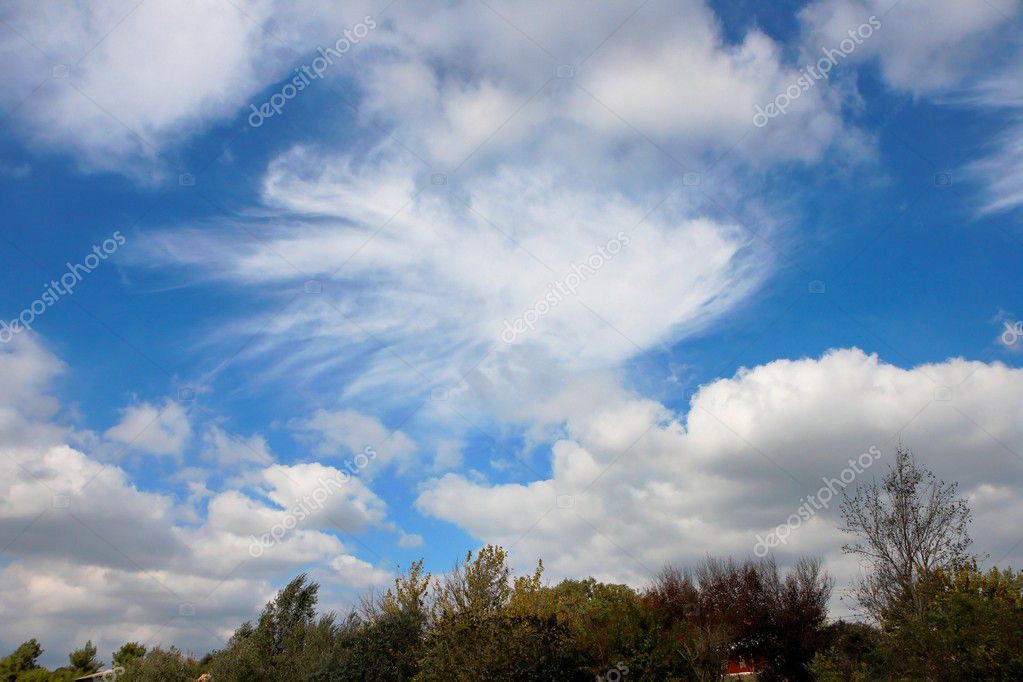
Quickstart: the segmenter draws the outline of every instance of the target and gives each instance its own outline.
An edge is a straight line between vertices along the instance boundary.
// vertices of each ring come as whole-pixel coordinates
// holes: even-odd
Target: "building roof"
[[[117,674],[114,669],[110,669],[75,678],[75,682],[81,681],[109,679],[113,680]]]

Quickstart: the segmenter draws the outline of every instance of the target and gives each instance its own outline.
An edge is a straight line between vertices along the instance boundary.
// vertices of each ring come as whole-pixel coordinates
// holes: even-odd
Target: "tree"
[[[69,653],[70,670],[81,675],[87,675],[99,671],[103,663],[96,659],[97,649],[90,640],[81,648]]]
[[[937,480],[932,472],[918,464],[911,453],[900,446],[897,450],[895,462],[882,483],[873,482],[858,490],[854,496],[844,495],[842,509],[843,531],[856,536],[856,540],[843,546],[843,551],[858,556],[867,566],[867,574],[856,587],[855,598],[861,608],[877,622],[884,624],[912,614],[920,615],[927,609],[932,591],[930,580],[935,571],[967,562],[970,558],[967,552],[970,542],[968,531],[971,513],[966,500],[959,498],[957,484]]]
[[[806,667],[818,651],[826,645],[825,627],[827,622],[828,604],[834,584],[830,576],[824,571],[820,559],[803,557],[798,560],[782,581],[772,580],[771,619],[771,636],[773,653],[767,657],[774,675],[790,680],[807,679]]]
[[[543,602],[534,599],[540,588],[540,568],[532,577],[514,582],[520,594],[515,597],[511,583],[506,551],[499,547],[486,546],[474,558],[471,552],[435,590],[430,626],[426,636],[417,680],[563,680],[578,679],[572,675],[573,664],[566,654],[566,628],[552,612],[532,610]]]
[[[817,653],[808,667],[812,677],[820,682],[873,682],[877,680],[891,679],[892,673],[890,662],[889,648],[877,628],[865,623],[852,623],[839,620],[826,628],[827,648]]]
[[[202,666],[193,658],[184,656],[181,651],[174,647],[164,649],[156,645],[143,656],[129,658],[125,663],[123,673],[116,676],[117,682],[148,682],[152,680],[158,680],[162,682],[194,682],[202,672]]]
[[[930,606],[924,613],[906,620],[892,633],[893,660],[898,661],[907,677],[940,680],[988,679],[1011,680],[1023,679],[1023,580],[1023,573],[994,568],[985,573],[979,570],[973,561],[949,570],[937,570],[931,581],[933,592]]]
[[[13,682],[18,679],[21,673],[40,668],[36,661],[44,651],[38,641],[33,638],[22,644],[13,652],[0,660],[0,682]]]
[[[435,615],[440,617],[445,613],[463,613],[481,615],[493,614],[506,604],[511,595],[510,578],[510,571],[506,563],[507,553],[504,549],[494,546],[483,547],[473,560],[471,551],[467,554],[465,562],[456,565],[451,575],[439,584],[437,593]]]
[[[390,681],[410,680],[416,675],[428,616],[427,594],[432,579],[423,570],[423,560],[412,563],[408,571],[395,578],[394,587],[378,598],[371,597],[364,599],[360,613],[352,613],[330,633],[324,631],[322,635],[332,637],[330,644],[331,654],[315,663],[302,679],[312,682],[339,682],[352,679]]]
[[[306,574],[300,574],[281,590],[262,612],[255,627],[246,621],[233,635],[226,648],[216,656],[211,667],[212,678],[219,680],[273,680],[298,678],[297,666],[309,664],[314,655],[328,656],[329,652],[318,647],[315,652],[308,646],[307,636],[319,625],[321,630],[333,631],[333,615],[329,613],[321,624],[314,623],[319,585],[309,581]]]
[[[783,577],[772,560],[748,560],[743,561],[707,559],[694,572],[682,571],[669,566],[661,572],[644,596],[653,618],[652,636],[657,639],[650,666],[659,678],[684,676],[693,679],[718,679],[722,662],[733,656],[765,662],[769,668],[761,674],[761,679],[806,679],[806,664],[825,644],[824,629],[833,582],[816,559],[802,559]]]
[[[146,647],[137,642],[127,642],[117,651],[112,654],[112,663],[114,667],[125,667],[133,660],[144,657],[147,651]]]

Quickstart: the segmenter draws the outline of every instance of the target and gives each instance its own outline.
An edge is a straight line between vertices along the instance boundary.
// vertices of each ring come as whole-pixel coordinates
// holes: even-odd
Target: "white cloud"
[[[399,535],[398,547],[411,548],[420,547],[424,545],[424,540],[421,535],[415,534],[410,534],[403,531]]]
[[[1003,565],[1023,558],[1019,552],[1002,559],[1018,539],[997,524],[986,525],[980,519],[1010,518],[1023,484],[1023,412],[1023,370],[959,359],[903,370],[854,349],[833,351],[818,359],[778,360],[702,386],[693,398],[687,415],[674,415],[659,404],[621,391],[603,390],[597,405],[582,403],[568,418],[566,434],[551,447],[552,476],[523,484],[492,484],[453,473],[424,483],[416,504],[422,512],[453,522],[479,540],[511,546],[516,565],[524,570],[541,556],[553,575],[588,575],[640,583],[667,562],[688,563],[708,554],[752,554],[756,533],[765,534],[794,514],[805,496],[818,492],[824,477],[837,477],[852,459],[876,445],[885,455],[862,476],[882,476],[899,438],[942,478],[959,481],[975,505],[977,550]],[[798,553],[820,553],[844,579],[852,569],[839,553],[843,535],[836,529],[837,501],[793,533],[787,546],[775,551],[783,560]],[[565,387],[565,395],[592,395],[593,386]]]
[[[336,572],[338,580],[343,583],[361,589],[367,589],[380,588],[388,585],[393,580],[393,575],[388,571],[374,567],[373,565],[350,555],[343,555],[334,559],[330,564],[331,569]]]
[[[44,348],[35,334],[23,333],[14,337],[9,343],[0,345],[0,373],[4,378],[5,391],[0,392],[0,431],[6,435],[6,447],[42,442],[52,442],[62,430],[49,422],[59,409],[59,403],[51,396],[46,394],[45,389],[65,368],[64,364]]]
[[[364,473],[371,476],[381,466],[396,465],[400,472],[408,468],[411,456],[417,451],[417,444],[401,431],[389,429],[377,419],[354,410],[331,410],[319,409],[308,417],[291,420],[289,425],[303,441],[310,443],[317,454],[329,457],[363,454],[370,460]]]
[[[347,3],[343,10],[324,3],[293,3],[268,0],[225,2],[218,0],[186,0],[174,3],[107,0],[82,4],[51,4],[23,0],[6,4],[0,16],[6,24],[0,31],[0,54],[7,66],[0,81],[5,110],[17,108],[17,117],[28,138],[36,144],[72,152],[85,168],[125,172],[142,177],[154,177],[159,171],[156,159],[190,133],[207,128],[212,122],[235,117],[258,92],[284,75],[298,55],[314,51],[317,45],[333,43],[343,29],[366,14],[367,3]]]
[[[841,97],[822,86],[808,92],[766,131],[753,126],[754,105],[768,102],[800,76],[779,45],[756,29],[730,44],[705,2],[648,2],[633,16],[613,4],[563,3],[557,9],[510,2],[497,13],[476,2],[456,2],[437,9],[395,2],[373,32],[376,49],[360,52],[360,68],[348,72],[359,92],[358,144],[342,149],[318,142],[293,146],[268,164],[257,220],[239,219],[259,239],[239,246],[233,219],[164,232],[139,248],[134,262],[146,266],[184,268],[188,275],[291,292],[310,279],[322,279],[323,294],[301,297],[275,318],[239,361],[259,361],[265,382],[303,375],[310,381],[345,382],[338,402],[368,398],[401,403],[457,382],[484,355],[494,374],[529,352],[563,363],[584,369],[612,367],[659,343],[670,343],[699,331],[749,296],[772,268],[774,254],[762,239],[773,239],[786,216],[749,195],[747,170],[778,162],[814,161],[831,152],[870,149],[870,140],[841,122]],[[500,341],[504,324],[528,313],[582,262],[621,232],[631,243],[510,348]],[[694,172],[698,183],[676,188],[686,171]],[[568,64],[572,77],[556,77]]]
[[[210,424],[203,435],[203,456],[215,462],[222,467],[233,467],[246,464],[267,465],[273,462],[275,458],[271,452],[265,439],[260,435],[256,434],[246,438],[234,436],[215,424]]]
[[[386,504],[363,483],[338,469],[317,464],[273,465],[254,472],[250,492],[208,490],[201,471],[184,469],[178,479],[188,484],[180,502],[172,492],[140,491],[121,467],[102,463],[67,445],[73,431],[56,420],[60,406],[49,394],[50,384],[65,367],[31,335],[26,333],[0,348],[0,370],[8,381],[0,402],[0,545],[3,549],[0,588],[6,596],[0,610],[5,625],[0,644],[7,651],[30,637],[42,637],[47,650],[46,664],[59,664],[66,653],[88,638],[108,653],[125,641],[151,638],[150,643],[174,644],[201,653],[222,643],[242,620],[251,618],[272,593],[274,585],[308,567],[319,567],[332,582],[329,589],[352,604],[353,591],[380,584],[386,574],[356,558],[334,533],[358,534],[373,526],[402,532],[386,519]],[[260,553],[252,553],[253,540],[291,516],[283,537]],[[120,427],[147,413],[159,422],[167,410],[144,405],[129,409]],[[154,452],[178,451],[167,444],[178,440],[166,434],[146,444]],[[232,449],[209,432],[219,455],[235,462]],[[260,439],[249,443],[262,453],[253,464],[263,463],[269,453]],[[302,503],[309,512],[299,519],[295,510]]]
[[[105,432],[105,438],[123,445],[122,452],[137,451],[155,455],[180,458],[192,435],[192,430],[187,413],[180,404],[168,399],[160,406],[145,402],[123,408],[120,422]]]
[[[281,507],[289,508],[318,488],[324,488],[329,495],[322,509],[314,511],[311,518],[325,527],[335,524],[345,532],[360,532],[370,525],[379,525],[385,517],[385,504],[358,478],[351,475],[341,487],[329,485],[326,481],[332,477],[336,478],[341,470],[316,463],[303,463],[288,467],[281,465],[267,468],[262,474],[269,487],[268,497]]]
[[[457,468],[464,462],[464,444],[458,441],[444,440],[437,444],[432,467],[434,471],[443,471]]]
[[[293,377],[298,373],[343,372],[349,378],[356,361],[362,372],[348,393],[389,392],[396,397],[430,391],[431,385],[449,385],[492,349],[488,362],[501,362],[518,347],[536,347],[559,361],[582,367],[615,364],[654,344],[671,341],[699,330],[741,300],[760,282],[772,255],[732,220],[693,215],[687,194],[647,192],[642,200],[603,190],[558,168],[507,167],[494,175],[465,180],[466,201],[427,189],[417,197],[411,175],[398,173],[389,157],[360,165],[349,159],[338,162],[299,148],[273,165],[267,183],[268,203],[291,208],[275,227],[246,226],[265,232],[257,244],[227,249],[220,241],[227,235],[216,227],[165,234],[150,255],[197,267],[211,277],[285,287],[336,271],[338,282],[326,281],[322,295],[299,298],[265,329],[262,345],[245,359],[275,357],[264,376]],[[501,341],[505,325],[546,304],[553,283],[568,284],[582,271],[584,280],[511,347]],[[620,251],[595,269],[586,262],[614,240]],[[766,216],[761,229],[768,234],[775,219]],[[310,212],[331,217],[311,220]]]
[[[148,646],[180,646],[184,651],[205,652],[212,644],[225,642],[242,619],[255,617],[258,606],[273,596],[273,587],[265,581],[234,578],[203,578],[156,570],[148,572],[107,568],[65,561],[29,562],[16,559],[0,569],[0,587],[6,595],[0,610],[6,626],[0,642],[8,651],[32,636],[41,640],[45,649],[42,663],[52,666],[66,665],[68,652],[90,639],[97,646],[102,660],[109,661],[110,653],[126,641],[146,641]]]
[[[970,4],[955,0],[901,0],[892,4],[886,0],[818,0],[799,12],[804,28],[804,55],[821,56],[820,49],[834,48],[870,15],[878,17],[882,26],[847,58],[854,63],[878,62],[883,80],[893,89],[942,104],[986,109],[990,113],[1008,114],[1009,123],[987,141],[984,157],[965,164],[963,177],[980,183],[980,212],[989,213],[1011,210],[1023,205],[1023,140],[1023,96],[1018,75],[1023,54],[1016,39],[1023,19],[1020,0],[988,0]]]
[[[981,182],[982,212],[993,213],[1011,210],[1023,206],[1023,98],[1019,98],[1014,114],[1018,120],[997,136],[989,146],[991,150],[985,157],[973,162],[967,166],[967,175]]]
[[[894,88],[916,94],[937,94],[962,84],[963,79],[989,67],[992,32],[1008,31],[1013,16],[1020,7],[1019,0],[993,0],[975,3],[965,3],[954,0],[903,0],[893,3],[886,0],[819,0],[802,9],[800,16],[808,33],[806,40],[808,50],[818,57],[822,48],[836,48],[851,29],[855,29],[873,15],[879,19],[883,26],[850,55],[850,60],[860,62],[878,58],[883,77]]]

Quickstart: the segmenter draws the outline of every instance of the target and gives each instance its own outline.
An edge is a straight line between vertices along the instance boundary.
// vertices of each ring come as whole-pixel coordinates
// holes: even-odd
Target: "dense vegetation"
[[[541,563],[531,576],[511,577],[504,549],[489,546],[460,562],[450,574],[437,578],[427,575],[418,561],[385,594],[366,600],[360,609],[341,619],[333,613],[316,614],[318,586],[301,574],[282,590],[255,621],[242,624],[223,649],[197,660],[178,651],[127,643],[112,656],[118,680],[187,681],[208,673],[214,681],[335,680],[718,680],[726,660],[757,661],[761,680],[1023,680],[1023,573],[994,569],[984,572],[967,552],[969,511],[952,486],[939,482],[902,450],[885,481],[869,485],[844,503],[845,529],[856,538],[845,550],[865,559],[866,576],[855,592],[867,623],[826,622],[832,582],[817,560],[802,559],[784,573],[770,560],[707,560],[689,571],[667,567],[643,590],[586,579],[544,584]],[[52,672],[36,665],[41,646],[33,639],[0,661],[0,681],[68,680],[101,669],[92,644],[71,654],[68,666]]]

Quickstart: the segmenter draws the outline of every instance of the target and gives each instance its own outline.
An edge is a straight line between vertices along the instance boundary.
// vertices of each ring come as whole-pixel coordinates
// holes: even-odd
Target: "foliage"
[[[318,668],[325,659],[329,658],[336,630],[334,614],[328,614],[316,620],[318,584],[309,582],[305,574],[301,574],[287,585],[264,609],[255,626],[248,622],[244,623],[235,632],[225,648],[213,657],[210,671],[214,679],[227,681],[299,679],[302,673]]]
[[[43,653],[43,647],[33,638],[16,648],[9,654],[0,659],[0,682],[13,682],[20,679],[26,679],[26,675],[29,671],[42,670],[36,662]]]
[[[506,551],[499,547],[486,546],[473,558],[471,553],[437,586],[431,611],[431,626],[426,636],[417,680],[532,680],[569,679],[572,666],[563,647],[563,627],[549,609],[536,609],[543,604],[538,598],[540,566],[532,581],[516,581],[517,595],[512,591]]]
[[[818,652],[808,667],[813,678],[825,682],[871,682],[875,680],[892,679],[882,634],[878,629],[867,624],[838,621],[827,628],[825,635],[828,644],[827,648]]]
[[[13,682],[23,677],[23,673],[41,668],[36,661],[44,651],[38,641],[33,638],[22,644],[13,652],[0,660],[0,682]]]
[[[857,587],[856,600],[864,612],[878,623],[891,624],[912,614],[920,615],[927,609],[931,594],[930,574],[970,560],[967,550],[971,542],[968,532],[971,513],[966,500],[959,498],[957,484],[938,480],[932,472],[918,464],[911,453],[899,446],[895,462],[881,484],[874,482],[862,488],[853,496],[844,495],[842,511],[845,531],[857,537],[842,548],[869,564],[869,573]]]
[[[117,682],[139,682],[143,681],[178,682],[192,682],[204,671],[198,662],[193,658],[183,655],[181,651],[173,647],[166,649],[155,647],[142,656],[130,656],[123,665],[124,673],[116,678]]]
[[[832,582],[816,560],[800,560],[784,578],[771,560],[737,562],[708,559],[692,573],[668,566],[657,578],[644,597],[657,625],[651,630],[659,635],[651,665],[659,675],[715,680],[724,660],[739,657],[756,661],[767,667],[761,678],[803,679],[807,676],[806,665],[821,646]]]
[[[906,620],[891,636],[899,660],[908,672],[936,680],[982,679],[1003,680],[1023,680],[1023,580],[1023,573],[993,569],[985,573],[978,570],[974,561],[938,573],[932,581],[931,589],[933,593],[929,607],[924,613]]]
[[[512,578],[504,549],[488,547],[469,555],[440,580],[424,572],[422,561],[413,563],[381,597],[365,599],[360,610],[340,619],[334,613],[317,614],[318,585],[300,574],[268,603],[256,621],[241,624],[225,647],[200,661],[175,649],[129,642],[113,653],[119,681],[192,682],[208,672],[213,680],[336,682],[344,680],[426,682],[437,680],[656,680],[705,682],[720,679],[725,662],[740,657],[758,662],[758,679],[843,681],[896,680],[1023,679],[1023,573],[994,569],[983,573],[972,560],[918,573],[916,591],[929,595],[925,610],[906,612],[880,626],[860,623],[826,623],[826,607],[833,584],[818,560],[802,559],[784,573],[771,560],[708,559],[689,571],[667,566],[644,591],[588,579],[545,583],[542,562],[532,574]],[[91,642],[69,656],[70,665],[51,672],[37,665],[43,647],[31,639],[0,661],[0,682],[64,682],[100,668]]]
[[[112,659],[112,663],[115,668],[120,667],[124,667],[134,660],[144,657],[147,651],[146,647],[137,642],[127,642],[117,651],[113,653]]]

